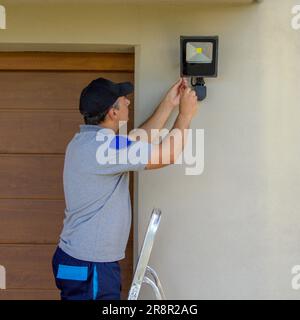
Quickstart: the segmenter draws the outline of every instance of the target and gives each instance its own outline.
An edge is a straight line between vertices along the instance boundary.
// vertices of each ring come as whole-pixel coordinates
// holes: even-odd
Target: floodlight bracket
[[[201,101],[205,99],[207,95],[207,89],[205,85],[205,82],[203,77],[191,77],[191,85],[195,91],[197,95],[198,101]]]

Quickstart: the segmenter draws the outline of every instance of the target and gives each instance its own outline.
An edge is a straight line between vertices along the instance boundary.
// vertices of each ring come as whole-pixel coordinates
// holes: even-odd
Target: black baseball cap
[[[133,84],[129,82],[115,83],[110,80],[103,78],[97,78],[89,83],[82,91],[80,96],[80,100],[79,109],[81,114],[92,117],[105,112],[107,110],[114,104],[119,97],[124,96],[133,92],[134,88]]]

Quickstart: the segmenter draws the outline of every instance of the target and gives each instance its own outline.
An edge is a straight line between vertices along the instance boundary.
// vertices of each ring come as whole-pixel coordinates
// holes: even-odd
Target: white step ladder
[[[157,300],[166,300],[161,284],[158,277],[156,273],[148,264],[154,241],[156,232],[160,223],[161,213],[161,209],[153,209],[147,231],[144,240],[142,248],[139,256],[131,286],[128,297],[128,300],[137,300],[139,295],[140,290],[143,283],[149,284],[152,288],[155,294]],[[152,275],[153,281],[148,277]]]

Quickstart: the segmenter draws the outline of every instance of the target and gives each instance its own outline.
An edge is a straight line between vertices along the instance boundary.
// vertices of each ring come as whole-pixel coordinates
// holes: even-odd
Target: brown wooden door
[[[96,53],[49,53],[33,52],[9,53],[0,53],[0,264],[6,268],[6,290],[0,290],[0,299],[59,299],[59,293],[55,286],[51,265],[51,259],[61,232],[65,208],[62,179],[64,155],[67,144],[84,121],[78,111],[78,103],[81,90],[93,79],[102,76],[118,82],[125,81],[133,81],[134,54]],[[132,277],[133,245],[132,226],[126,253],[126,259],[121,260],[122,280],[122,298],[126,300]],[[133,95],[131,95],[131,105],[129,129],[133,126]],[[131,177],[131,191],[133,190]]]

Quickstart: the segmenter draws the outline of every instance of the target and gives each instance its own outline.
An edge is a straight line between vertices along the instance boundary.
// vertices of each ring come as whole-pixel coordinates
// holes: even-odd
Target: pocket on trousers
[[[90,279],[88,270],[88,266],[76,266],[59,264],[57,268],[57,272],[55,280],[57,288],[61,291],[61,300],[91,300]]]
[[[122,287],[121,272],[121,268],[119,263],[113,263],[111,266],[111,271],[113,275],[114,279],[116,279],[117,283],[119,283],[119,290],[122,291]]]
[[[112,270],[113,275],[120,278],[121,271],[119,263],[112,263],[110,266],[111,272]]]
[[[59,264],[58,267],[58,269],[56,277],[57,279],[81,281],[86,281],[88,277],[88,267],[86,266],[75,266]]]

